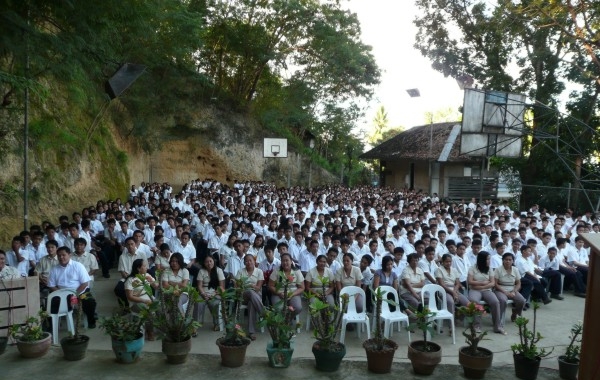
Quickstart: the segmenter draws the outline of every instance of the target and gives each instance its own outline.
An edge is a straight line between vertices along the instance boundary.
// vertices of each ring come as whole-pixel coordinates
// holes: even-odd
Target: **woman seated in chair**
[[[517,316],[520,316],[523,310],[526,301],[519,291],[521,287],[521,275],[517,267],[513,266],[514,256],[509,252],[502,255],[502,266],[497,268],[494,274],[496,284],[495,293],[500,303],[500,311],[502,316],[505,312],[508,300],[513,300],[513,305],[511,320],[514,322]],[[504,320],[500,320],[503,327]]]
[[[467,298],[459,291],[463,288],[460,282],[460,275],[456,269],[452,267],[452,254],[446,254],[442,255],[441,262],[442,266],[435,271],[435,277],[438,284],[444,288],[447,294],[446,301],[447,299],[447,310],[453,314],[455,313],[455,306],[457,303],[463,306],[467,306],[469,302]]]
[[[505,335],[506,334],[501,325],[501,317],[500,304],[497,296],[493,291],[495,284],[494,274],[490,268],[490,254],[485,251],[480,251],[477,256],[476,265],[470,268],[468,275],[467,281],[469,288],[469,300],[478,304],[483,299],[489,305],[491,312],[494,328],[494,332]],[[477,331],[480,331],[481,316],[475,318],[474,324]]]
[[[133,313],[139,313],[143,308],[147,308],[153,301],[153,296],[146,291],[146,286],[149,285],[153,288],[158,288],[158,283],[151,275],[147,273],[147,263],[142,259],[137,259],[132,263],[132,267],[130,273],[127,278],[124,285],[126,297],[129,302],[130,308]],[[148,318],[145,327],[146,339],[150,341],[155,340],[152,322],[152,318]],[[137,277],[139,275],[144,278],[143,280]]]
[[[384,256],[382,259],[382,268],[377,270],[374,275],[373,284],[373,289],[376,289],[380,286],[389,286],[393,287],[398,292],[398,279],[397,275],[393,270],[393,256]],[[390,304],[389,307],[390,311],[394,312],[396,310],[396,306]],[[393,294],[388,294],[387,296],[388,300],[393,298]]]
[[[255,329],[257,315],[261,315],[263,310],[262,295],[262,287],[264,280],[263,271],[255,266],[255,260],[253,254],[247,254],[244,258],[244,263],[245,267],[239,270],[236,276],[236,280],[244,280],[243,285],[236,281],[236,285],[240,285],[244,287],[243,297],[243,301],[248,307],[248,329],[250,340],[256,340]]]
[[[343,257],[343,265],[342,269],[337,272],[335,280],[337,288],[338,295],[342,289],[347,286],[352,286],[361,287],[362,278],[362,274],[360,269],[353,265],[354,258],[352,254],[346,253]],[[356,304],[357,312],[362,314],[363,310],[362,306],[363,304],[360,295],[357,295],[355,300]]]
[[[305,291],[304,278],[300,270],[292,270],[292,256],[288,253],[283,253],[281,256],[281,265],[278,271],[273,271],[269,279],[269,289],[272,295],[271,301],[273,305],[277,305],[284,297],[284,288],[282,282],[284,278],[289,281],[288,290],[288,305],[282,305],[292,307],[294,316],[298,315],[302,310],[301,294]]]
[[[202,267],[199,272],[198,277],[197,286],[204,301],[198,304],[198,317],[202,319],[206,305],[208,305],[213,321],[213,330],[218,331],[220,330],[218,314],[221,300],[217,293],[217,288],[224,292],[225,288],[225,278],[223,270],[216,266],[212,256],[206,256],[203,263]]]
[[[165,269],[161,276],[162,287],[165,288],[173,287],[180,288],[184,288],[188,285],[189,281],[189,272],[184,263],[184,260],[182,254],[178,252],[172,254],[169,260],[169,268]]]
[[[305,287],[311,296],[313,295],[317,297],[321,300],[328,303],[332,308],[335,304],[333,295],[335,280],[332,271],[327,266],[327,259],[325,255],[319,255],[316,259],[316,266],[308,271],[305,280]],[[325,292],[323,295],[323,283],[322,279],[326,280]],[[311,302],[313,302],[315,298],[311,298]]]
[[[400,297],[407,302],[410,307],[416,310],[421,302],[421,291],[425,284],[425,275],[422,269],[418,267],[419,259],[417,253],[407,255],[408,266],[402,272],[401,280]]]

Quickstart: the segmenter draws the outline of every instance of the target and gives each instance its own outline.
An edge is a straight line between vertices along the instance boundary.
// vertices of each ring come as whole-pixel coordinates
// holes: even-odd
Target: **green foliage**
[[[42,323],[49,315],[43,310],[38,311],[38,317],[31,316],[26,319],[24,325],[12,325],[9,330],[9,335],[20,341],[29,342],[33,342],[38,341],[42,339],[46,333],[42,330]]]
[[[428,332],[432,337],[435,332],[435,330],[432,326],[433,321],[432,317],[437,313],[431,311],[429,308],[419,305],[418,309],[413,309],[413,314],[415,319],[413,323],[409,324],[407,329],[414,330],[415,327],[422,331],[423,335],[423,341],[424,343],[423,350],[427,352],[431,351],[433,347],[428,344],[427,337]]]
[[[221,342],[223,345],[234,346],[248,345],[251,342],[246,333],[239,323],[240,317],[240,307],[243,301],[243,294],[247,287],[247,278],[242,277],[235,280],[235,285],[223,291],[220,287],[216,290],[221,299],[220,308],[221,306],[221,315],[223,319],[225,327],[225,335]],[[228,305],[232,305],[231,309]]]
[[[582,338],[581,338],[583,331],[583,324],[581,322],[573,324],[571,330],[570,342],[566,350],[564,357],[565,361],[572,363],[578,363],[580,355],[581,345]]]
[[[277,291],[282,290],[284,297],[276,304],[265,308],[259,322],[259,326],[263,327],[267,327],[275,348],[290,348],[291,339],[295,336],[296,330],[299,326],[293,321],[294,315],[294,311],[292,306],[288,306],[288,301],[290,296],[289,285],[293,281],[293,277],[288,278],[283,271],[279,271],[279,279],[276,285]]]
[[[193,311],[199,301],[201,303],[201,298],[197,289],[190,285],[183,288],[173,287],[175,286],[165,287],[159,281],[158,295],[145,311],[152,319],[153,326],[162,332],[165,339],[171,342],[182,342],[191,338],[199,326],[199,324],[193,317]],[[142,283],[147,294],[153,294],[153,290],[150,284],[142,277],[138,277]],[[179,308],[180,299],[185,296],[187,300],[187,309],[182,313]],[[157,272],[157,278],[161,278],[160,272]]]
[[[313,328],[313,335],[319,344],[321,350],[335,350],[339,348],[336,339],[337,334],[340,332],[344,313],[347,309],[348,297],[343,297],[341,307],[337,304],[332,307],[327,303],[325,292],[329,286],[330,282],[327,277],[318,277],[321,282],[321,291],[319,295],[307,292],[306,297],[309,301],[309,311]]]
[[[532,302],[534,316],[533,319],[533,327],[531,331],[528,327],[529,319],[521,316],[516,318],[515,323],[519,330],[520,343],[511,345],[511,349],[515,355],[521,355],[531,360],[536,360],[537,357],[542,358],[551,354],[554,348],[547,353],[545,348],[540,348],[536,345],[543,337],[540,333],[536,331],[536,323],[537,311],[540,307],[538,303]]]
[[[116,313],[109,317],[102,317],[99,321],[99,327],[104,330],[106,334],[110,335],[112,339],[123,342],[137,340],[143,335],[142,328],[146,320],[146,316],[142,314],[134,315],[123,310]]]

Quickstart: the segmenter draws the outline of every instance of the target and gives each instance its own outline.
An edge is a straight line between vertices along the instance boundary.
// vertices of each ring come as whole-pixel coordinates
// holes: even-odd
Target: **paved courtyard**
[[[219,351],[214,341],[222,335],[211,330],[211,323],[207,323],[199,331],[198,337],[193,338],[192,355],[185,365],[173,366],[165,364],[160,341],[146,342],[142,359],[139,363],[132,365],[119,365],[115,363],[110,339],[100,328],[84,331],[91,338],[87,357],[78,363],[63,361],[60,347],[53,347],[51,352],[44,358],[29,360],[19,358],[16,346],[8,347],[6,352],[0,356],[0,380],[20,378],[25,374],[37,379],[49,379],[58,376],[65,379],[75,378],[84,373],[88,379],[109,379],[113,380],[135,377],[162,378],[191,378],[203,373],[210,373],[213,379],[229,379],[236,376],[254,379],[287,378],[295,379],[346,378],[359,379],[369,377],[388,378],[392,376],[369,374],[366,369],[365,353],[361,343],[366,337],[364,333],[359,339],[356,332],[348,332],[346,336],[347,353],[340,371],[334,374],[323,374],[315,370],[311,347],[314,340],[311,333],[303,329],[296,339],[294,361],[289,369],[281,370],[270,369],[267,365],[265,346],[269,340],[268,333],[258,334],[258,338],[248,347],[246,364],[238,369],[221,368],[219,361]],[[556,357],[564,352],[572,323],[583,320],[584,300],[565,292],[565,301],[554,300],[551,304],[541,307],[538,313],[538,329],[544,337],[538,346],[556,349],[554,353],[542,360],[539,379],[558,379]],[[508,320],[505,328],[508,334],[504,336],[492,333],[479,345],[494,351],[494,369],[485,378],[492,379],[513,379],[514,375],[510,345],[518,341],[517,327]],[[436,369],[434,378],[444,379],[463,378],[458,362],[458,348],[465,344],[460,327],[456,333],[456,345],[452,345],[452,339],[447,332],[433,337],[434,341],[442,346],[442,365]],[[114,271],[111,279],[97,278],[93,289],[98,302],[98,313],[101,317],[109,315],[116,309],[117,303],[112,291],[118,276]],[[406,331],[394,332],[393,339],[400,345],[394,360],[393,377],[400,375],[405,379],[422,378],[412,374],[407,356],[408,337]],[[489,331],[492,327],[490,317],[484,317],[482,328]],[[527,317],[533,317],[532,309],[523,314]],[[306,316],[303,311],[301,322],[305,324]],[[69,334],[62,328],[61,337]],[[414,333],[412,339],[420,339]]]

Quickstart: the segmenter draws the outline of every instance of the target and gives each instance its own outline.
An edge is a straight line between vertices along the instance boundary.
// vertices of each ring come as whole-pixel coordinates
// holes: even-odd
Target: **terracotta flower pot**
[[[163,339],[162,342],[162,351],[167,357],[167,362],[170,364],[181,364],[187,362],[188,355],[191,350],[191,341],[192,343],[191,337],[185,341],[181,342],[171,342],[167,340]]]
[[[492,365],[493,355],[491,351],[484,348],[478,348],[477,355],[471,355],[468,345],[459,349],[459,362],[463,368],[465,377],[473,379],[482,379],[487,371]]]
[[[431,342],[427,342],[427,346],[431,347],[431,351],[424,351],[425,343],[424,341],[412,341],[408,347],[408,357],[411,361],[415,374],[426,375],[431,375],[437,366],[441,361],[441,347],[435,343]]]
[[[243,365],[245,360],[246,352],[249,343],[242,345],[232,346],[223,344],[222,342],[225,338],[220,338],[215,342],[219,348],[221,356],[221,364],[226,367],[234,368],[239,367]]]
[[[398,346],[394,341],[388,339],[384,339],[383,350],[378,350],[374,339],[368,339],[363,344],[363,348],[365,348],[367,358],[368,370],[374,373],[390,373],[394,356]]]
[[[17,348],[20,353],[22,357],[29,358],[36,358],[44,356],[48,351],[51,345],[51,333],[44,333],[44,337],[40,340],[36,341],[23,341],[17,340]]]

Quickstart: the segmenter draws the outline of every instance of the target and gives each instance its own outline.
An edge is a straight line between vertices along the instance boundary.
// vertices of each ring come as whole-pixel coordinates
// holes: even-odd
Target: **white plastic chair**
[[[409,324],[409,319],[407,315],[401,312],[399,305],[399,297],[397,291],[393,287],[389,286],[380,286],[379,288],[383,292],[384,299],[388,299],[388,293],[391,293],[393,296],[393,300],[390,300],[397,304],[395,312],[390,311],[390,306],[386,301],[382,302],[382,312],[381,317],[384,322],[384,337],[389,338],[392,336],[393,326],[394,323],[398,323],[398,331],[400,331],[400,327],[403,322],[407,327]],[[411,341],[410,330],[407,329],[408,333],[408,339],[410,343]],[[375,324],[375,318],[372,323]],[[373,329],[376,327],[373,325]]]
[[[340,293],[340,305],[343,305],[342,296],[347,295],[349,296],[347,312],[343,314],[340,342],[344,343],[347,324],[357,324],[357,330],[358,336],[360,339],[360,332],[363,323],[366,327],[367,333],[367,339],[370,339],[370,331],[369,318],[366,313],[366,296],[364,290],[359,287],[353,286],[343,287]],[[361,314],[357,312],[356,303],[356,296],[361,295],[362,310]]]
[[[455,336],[454,315],[447,310],[447,295],[445,290],[442,286],[434,284],[427,284],[422,289],[421,296],[423,305],[427,305],[427,306],[431,312],[436,314],[429,319],[436,321],[441,321],[442,323],[436,323],[437,325],[438,334],[440,333],[443,320],[449,320],[451,324],[451,328],[453,341],[455,345]],[[438,309],[436,299],[436,293],[439,293],[441,298],[441,309]]]
[[[67,323],[68,331],[74,334],[75,332],[73,316],[73,310],[69,310],[68,299],[68,295],[76,296],[76,291],[72,289],[59,289],[49,294],[46,305],[46,310],[52,320],[52,337],[54,346],[59,344],[59,335],[58,333],[60,317],[66,317]],[[55,298],[61,299],[56,313],[52,313],[52,300]]]

